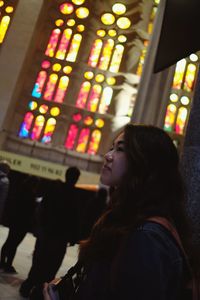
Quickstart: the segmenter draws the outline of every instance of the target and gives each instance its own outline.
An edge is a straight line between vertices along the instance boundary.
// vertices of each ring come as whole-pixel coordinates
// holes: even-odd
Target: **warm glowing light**
[[[79,32],[83,32],[85,30],[85,26],[81,24],[77,26],[77,31]]]
[[[121,43],[123,43],[127,41],[127,37],[124,35],[119,35],[118,37],[118,41]]]
[[[75,62],[76,60],[77,55],[78,53],[82,38],[82,35],[80,34],[75,34],[72,39],[72,40],[69,51],[68,50],[68,54],[66,60],[71,62]]]
[[[1,8],[4,4],[4,1],[0,1],[0,6]]]
[[[70,66],[66,66],[63,68],[63,72],[66,74],[70,74],[72,70],[72,67]]]
[[[120,29],[127,29],[131,26],[131,22],[129,18],[126,17],[122,17],[117,20],[117,24]]]
[[[180,102],[184,105],[188,105],[190,101],[190,100],[187,96],[183,96],[182,98],[181,96]]]
[[[79,113],[75,114],[74,113],[73,117],[72,117],[75,122],[79,122],[82,118],[81,114]]]
[[[97,30],[97,35],[100,37],[104,37],[106,35],[106,31],[101,29],[99,30]]]
[[[44,104],[39,107],[39,111],[41,114],[45,114],[48,110],[48,106]]]
[[[116,83],[116,79],[113,77],[108,77],[106,80],[106,82],[110,85],[114,85]]]
[[[171,105],[168,105],[165,118],[164,127],[165,130],[171,132],[173,129],[176,115],[176,111],[177,109],[175,105],[173,104],[169,104]]]
[[[45,60],[44,60],[41,65],[43,69],[48,69],[51,65],[51,63],[49,61]]]
[[[108,35],[112,37],[116,36],[117,34],[116,30],[112,29],[108,31]]]
[[[84,119],[84,124],[90,126],[93,122],[93,118],[90,116],[86,116]]]
[[[195,54],[191,54],[189,57],[191,61],[195,62],[198,61],[198,56]]]
[[[102,15],[101,18],[102,23],[106,25],[112,25],[115,21],[115,16],[113,14],[109,13],[106,13]]]
[[[124,4],[120,3],[116,3],[112,6],[112,10],[115,14],[120,15],[124,14],[126,11],[126,6]]]
[[[97,119],[95,122],[95,124],[98,128],[102,128],[103,127],[105,122],[104,121],[103,119]]]
[[[84,77],[89,80],[93,78],[94,77],[94,73],[90,71],[88,71],[84,73]]]
[[[50,114],[55,117],[56,115],[57,117],[60,113],[60,109],[57,107],[52,107],[50,111]]]
[[[180,107],[178,111],[176,123],[175,128],[175,132],[179,134],[183,134],[186,122],[188,111],[185,107]]]
[[[0,24],[0,43],[2,43],[4,39],[6,33],[10,22],[10,17],[8,16],[4,16],[1,21]]]
[[[57,63],[55,64],[54,64],[52,68],[54,70],[52,71],[59,72],[61,69],[61,65]]]
[[[60,12],[63,14],[68,15],[66,14],[71,14],[74,10],[74,6],[72,4],[68,3],[64,3],[60,5]]]
[[[171,87],[178,89],[180,89],[182,84],[184,73],[186,65],[186,61],[187,60],[183,59],[179,61],[178,61],[176,65],[175,73],[173,81],[173,86]]]
[[[104,81],[105,77],[103,74],[97,74],[95,77],[96,82],[99,82],[100,83]]]
[[[68,28],[64,30],[59,44],[59,47],[56,53],[56,58],[61,59],[59,60],[64,60],[67,50],[70,40],[72,33],[72,29]]]
[[[12,6],[7,6],[5,10],[7,14],[8,13],[12,13],[14,9]]]
[[[178,100],[178,95],[174,93],[170,95],[170,98],[171,102],[177,102]]]
[[[80,5],[84,3],[86,1],[84,0],[72,0],[73,3],[77,5]]]
[[[92,67],[96,67],[100,56],[101,51],[103,44],[102,40],[100,39],[96,39],[93,44],[91,50],[89,57],[88,64],[88,65]]]
[[[100,104],[98,110],[99,113],[105,114],[107,111],[111,102],[112,97],[113,93],[113,89],[110,87],[105,87],[103,90],[100,101]]]
[[[78,18],[83,19],[87,18],[89,14],[89,9],[85,7],[81,7],[76,10],[76,14]]]
[[[62,19],[57,19],[55,22],[56,26],[60,27],[61,26],[65,23],[64,22]]]
[[[28,105],[29,109],[31,110],[35,110],[36,109],[38,105],[36,101],[30,101]]]
[[[67,25],[71,27],[75,25],[75,23],[76,23],[74,19],[70,19],[67,21]]]
[[[117,46],[116,44],[114,51],[110,65],[109,69],[112,73],[113,72],[117,73],[119,70],[123,54],[124,50],[124,46],[119,44]]]

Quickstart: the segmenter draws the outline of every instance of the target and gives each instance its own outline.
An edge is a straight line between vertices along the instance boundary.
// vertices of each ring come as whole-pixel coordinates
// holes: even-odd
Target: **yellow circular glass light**
[[[183,105],[188,105],[190,101],[190,99],[188,97],[184,96],[183,97],[182,96],[180,100]]]
[[[4,1],[0,1],[0,6],[1,8],[4,4]]]
[[[127,37],[124,35],[119,35],[118,37],[118,41],[122,43],[126,42],[127,41]]]
[[[85,30],[85,26],[81,24],[77,26],[77,31],[79,32],[83,32]]]
[[[58,116],[60,113],[60,109],[57,107],[52,107],[50,111],[50,114],[53,116]]]
[[[74,10],[74,6],[72,4],[68,3],[64,3],[60,5],[60,12],[63,14],[68,15],[66,14],[71,14]]]
[[[66,66],[63,68],[63,72],[66,74],[70,74],[72,70],[72,67],[70,66]]]
[[[12,13],[14,9],[12,6],[7,6],[5,10],[7,14],[8,13]]]
[[[36,109],[38,105],[36,101],[32,101],[28,103],[30,104],[28,105],[30,110],[35,110]]]
[[[120,3],[116,3],[112,6],[112,10],[115,14],[120,15],[124,14],[126,11],[126,6],[124,4]]]
[[[125,17],[120,17],[117,21],[117,26],[121,29],[127,29],[131,26],[131,22],[129,18]]]
[[[99,128],[102,128],[104,126],[104,122],[103,119],[98,119],[95,121],[95,125]]]
[[[112,29],[108,31],[108,35],[112,37],[116,36],[117,34],[116,30]]]
[[[101,29],[100,30],[96,30],[98,31],[96,32],[99,37],[104,37],[106,35],[106,31]]]
[[[171,102],[177,102],[178,100],[178,95],[174,93],[170,95],[170,98]]]
[[[77,9],[76,12],[77,17],[81,19],[87,18],[89,14],[89,9],[85,7],[81,7]]]
[[[75,20],[74,19],[70,19],[67,21],[67,25],[72,27],[73,26],[75,25]]]
[[[84,124],[89,126],[90,125],[93,123],[93,118],[90,116],[86,116],[84,119]]]
[[[198,56],[195,54],[191,54],[189,57],[191,61],[195,62],[198,61]]]
[[[108,84],[109,85],[114,85],[116,83],[116,79],[113,77],[108,77],[106,80],[106,81]]]
[[[97,74],[95,78],[96,82],[100,83],[104,81],[105,77],[103,74]]]
[[[56,26],[60,27],[61,26],[64,24],[64,20],[60,19],[57,19],[55,22]]]
[[[53,71],[58,72],[61,70],[61,65],[57,63],[52,66]]]
[[[109,13],[106,13],[102,15],[101,18],[102,23],[106,25],[112,25],[115,21],[115,16],[113,14]]]
[[[80,5],[84,3],[86,1],[84,0],[72,0],[73,3],[77,5]]]
[[[93,78],[94,77],[94,73],[90,71],[88,71],[84,73],[84,77],[89,80]]]
[[[48,110],[48,106],[44,104],[39,107],[39,111],[41,114],[45,114]]]

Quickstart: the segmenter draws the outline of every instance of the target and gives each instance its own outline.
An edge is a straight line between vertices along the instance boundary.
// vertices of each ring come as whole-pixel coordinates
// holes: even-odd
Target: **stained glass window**
[[[88,142],[90,133],[90,129],[88,128],[82,128],[80,132],[77,144],[76,151],[79,152],[83,153],[87,150],[86,149]]]
[[[64,99],[68,85],[69,81],[69,77],[65,76],[62,76],[60,79],[59,83],[55,96],[54,100],[55,102],[59,102],[62,103]]]
[[[94,42],[93,47],[92,45],[91,51],[88,62],[88,65],[92,67],[96,67],[98,62],[101,51],[103,44],[103,43],[100,39],[96,39]]]
[[[90,141],[87,153],[93,155],[97,153],[99,145],[101,138],[101,131],[96,129],[96,130],[93,131],[91,135]]]
[[[56,85],[58,79],[58,75],[56,74],[51,74],[49,77],[46,87],[43,98],[46,100],[52,100]]]
[[[124,46],[119,44],[120,45],[116,45],[113,55],[109,69],[111,72],[115,72],[117,73],[119,69],[123,54],[124,48]]]
[[[174,123],[175,121],[177,108],[176,107],[174,104],[169,104],[171,105],[168,105],[165,119],[164,128],[167,132],[168,131],[172,132],[174,128]]]
[[[56,125],[56,121],[55,118],[49,118],[47,122],[44,130],[44,134],[41,140],[41,142],[46,143],[50,143],[52,138],[53,133]]]
[[[175,129],[176,133],[181,134],[183,134],[186,121],[188,112],[186,108],[184,107],[180,107],[178,111],[176,123]]]
[[[98,112],[103,114],[107,112],[108,109],[111,102],[112,97],[113,93],[113,89],[110,87],[105,87],[103,90],[101,98],[99,107]]]
[[[63,60],[64,60],[66,53],[69,43],[72,33],[72,29],[67,28],[67,29],[64,30],[59,46],[56,54],[56,58]]]
[[[193,64],[189,63],[191,64],[188,64],[185,77],[184,86],[183,85],[184,90],[189,91],[187,92],[191,92],[193,90],[194,84],[196,73],[196,71],[197,67]]]
[[[0,45],[2,44],[5,38],[7,32],[10,25],[11,19],[13,17],[14,9],[15,9],[12,3],[12,1],[0,1]]]
[[[78,126],[75,124],[71,124],[69,128],[68,135],[65,143],[65,147],[68,149],[73,150],[73,149],[75,142],[78,132]]]
[[[38,115],[35,120],[33,128],[31,134],[31,139],[34,140],[38,140],[40,138],[41,132],[43,128],[45,121],[45,120],[44,116],[40,115]]]
[[[175,89],[180,89],[182,85],[184,74],[186,66],[186,59],[183,59],[179,61],[176,65],[175,73],[173,81],[173,83],[172,87]]]
[[[91,87],[91,83],[89,82],[86,82],[82,83],[80,91],[76,102],[76,106],[80,108],[84,108],[85,107],[89,92]]]
[[[114,40],[112,39],[108,39],[104,45],[102,52],[102,53],[98,66],[99,69],[103,70],[107,70],[111,59],[112,53],[114,46]]]
[[[23,138],[27,138],[29,135],[29,134],[32,124],[34,117],[33,113],[29,112],[28,111],[25,115],[24,119],[19,132],[19,136]]]
[[[94,112],[98,109],[97,108],[99,101],[102,89],[101,85],[96,84],[92,87],[91,91],[87,105],[87,109],[90,111]]]
[[[38,98],[40,98],[42,94],[42,92],[47,76],[47,72],[45,71],[40,71],[37,78],[32,92],[32,96]]]
[[[53,30],[48,43],[47,48],[45,52],[45,55],[50,57],[54,57],[55,53],[55,50],[57,46],[58,42],[61,32],[61,30],[57,28]]]
[[[66,60],[71,62],[75,62],[76,60],[77,55],[79,50],[82,39],[82,35],[78,34],[75,34],[72,39],[72,40],[68,54]]]

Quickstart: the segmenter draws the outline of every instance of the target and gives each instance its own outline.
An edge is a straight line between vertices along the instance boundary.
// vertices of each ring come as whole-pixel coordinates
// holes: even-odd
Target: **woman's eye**
[[[119,147],[118,146],[117,151],[124,152],[124,147]]]

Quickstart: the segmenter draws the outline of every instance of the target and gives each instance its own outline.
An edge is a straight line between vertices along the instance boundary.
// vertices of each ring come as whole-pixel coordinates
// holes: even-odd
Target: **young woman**
[[[83,264],[86,275],[81,283],[77,292],[73,299],[80,300],[166,300],[191,299],[184,287],[191,276],[184,256],[172,234],[162,225],[149,219],[156,216],[167,219],[177,230],[187,253],[192,261],[188,225],[184,207],[185,203],[182,180],[179,171],[179,161],[177,151],[170,137],[161,129],[151,126],[129,124],[125,127],[123,132],[116,138],[110,150],[105,156],[105,161],[102,169],[101,178],[102,183],[111,187],[112,193],[110,207],[94,226],[90,238],[80,243],[79,259]],[[49,299],[47,285],[44,290],[45,300]]]

